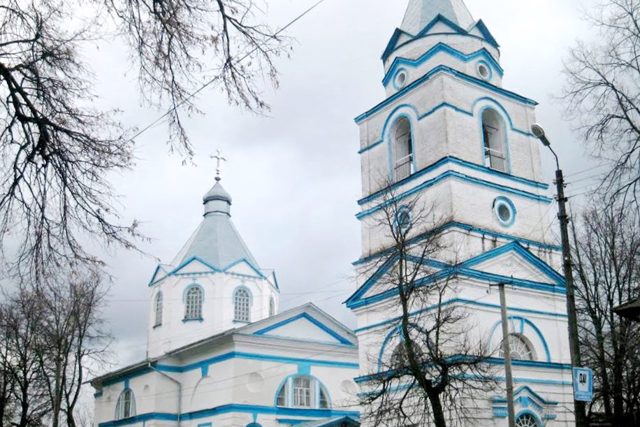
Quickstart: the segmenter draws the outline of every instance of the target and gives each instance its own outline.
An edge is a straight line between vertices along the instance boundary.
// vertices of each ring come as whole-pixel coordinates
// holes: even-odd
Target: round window
[[[508,227],[512,225],[515,221],[516,215],[516,211],[515,206],[511,200],[505,197],[499,197],[495,199],[493,206],[495,214],[498,220],[503,226]]]
[[[396,87],[399,89],[404,87],[406,83],[407,79],[407,75],[405,71],[400,71],[397,75],[395,79]]]
[[[400,207],[396,215],[396,221],[398,226],[401,230],[405,230],[409,228],[411,224],[411,214],[409,208],[405,206]]]
[[[480,77],[484,80],[489,80],[491,76],[491,72],[489,68],[486,64],[482,63],[479,63],[477,67],[477,72]]]

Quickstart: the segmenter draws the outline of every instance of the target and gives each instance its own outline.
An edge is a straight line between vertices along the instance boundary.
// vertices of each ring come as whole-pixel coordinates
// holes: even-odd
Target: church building
[[[148,339],[148,356],[146,360],[95,379],[91,383],[95,390],[95,425],[99,427],[123,426],[242,427],[304,426],[309,427],[358,425],[357,388],[352,379],[358,375],[357,341],[353,332],[311,303],[282,312],[278,310],[280,290],[275,274],[262,270],[240,236],[231,220],[231,198],[216,177],[216,185],[204,196],[204,219],[171,264],[157,266],[149,284],[150,293]]]
[[[362,238],[362,257],[354,263],[358,277],[354,292],[345,303],[358,319],[353,332],[311,303],[282,312],[279,308],[280,289],[274,274],[262,269],[243,241],[231,220],[232,200],[217,176],[215,186],[204,196],[204,219],[171,264],[157,266],[149,283],[149,319],[146,360],[95,379],[95,426],[269,427],[284,426],[315,427],[373,425],[366,407],[359,407],[359,399],[369,394],[373,380],[387,375],[387,362],[400,354],[398,291],[383,279],[399,270],[394,258],[381,262],[395,244],[384,224],[389,205],[397,205],[396,218],[387,218],[390,227],[402,228],[418,217],[417,207],[433,207],[433,217],[440,221],[435,231],[430,222],[412,224],[411,246],[416,248],[433,232],[440,233],[442,245],[426,259],[431,272],[420,280],[424,287],[448,279],[452,286],[435,302],[421,301],[410,314],[417,323],[420,315],[444,306],[463,309],[470,334],[484,341],[492,352],[485,360],[497,385],[492,391],[474,396],[470,417],[450,424],[507,427],[507,411],[500,299],[495,284],[506,284],[508,336],[513,361],[514,399],[517,427],[571,426],[573,401],[564,280],[560,273],[561,254],[551,230],[550,213],[556,208],[547,183],[543,183],[540,146],[530,130],[535,121],[536,101],[503,88],[499,44],[482,20],[475,20],[462,0],[409,0],[404,20],[393,33],[383,55],[385,99],[356,118],[360,131],[362,198],[358,201]],[[421,421],[390,426],[429,425]],[[400,2],[389,2],[388,7],[399,7]]]
[[[376,382],[391,370],[385,370],[393,358],[401,357],[405,348],[400,331],[399,290],[384,278],[398,273],[400,261],[385,257],[397,246],[389,227],[413,226],[407,239],[420,253],[422,241],[439,232],[441,245],[426,260],[416,255],[432,272],[419,280],[426,287],[449,280],[447,292],[430,302],[422,300],[406,311],[411,321],[443,307],[453,307],[466,313],[469,333],[481,339],[492,352],[485,362],[492,365],[497,388],[485,395],[476,393],[465,405],[472,412],[466,420],[455,419],[454,425],[507,426],[504,361],[500,349],[503,341],[500,298],[495,284],[506,284],[509,339],[513,364],[515,414],[517,427],[573,426],[572,368],[570,364],[564,278],[557,272],[561,266],[560,250],[552,233],[549,213],[556,209],[547,184],[543,183],[539,143],[530,130],[535,121],[536,101],[503,88],[499,44],[482,20],[475,20],[462,0],[410,0],[401,26],[395,30],[383,54],[385,99],[356,118],[360,131],[362,198],[358,201],[362,235],[362,256],[355,264],[359,272],[359,287],[346,303],[357,317],[360,375],[356,380],[365,392],[375,389]],[[430,210],[438,223],[435,231],[431,221],[412,223],[412,209]],[[399,384],[400,395],[411,390],[411,384]],[[394,206],[396,218],[389,218],[390,206]],[[417,330],[429,329],[423,324],[410,326]],[[445,406],[445,416],[457,417]],[[371,425],[364,413],[362,425]]]

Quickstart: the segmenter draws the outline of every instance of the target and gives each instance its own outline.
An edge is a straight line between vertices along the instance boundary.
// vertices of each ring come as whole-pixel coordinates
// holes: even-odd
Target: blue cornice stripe
[[[564,284],[564,278],[552,268],[515,241],[495,249],[488,251],[452,267],[441,262],[439,266],[432,261],[427,261],[433,266],[441,269],[441,270],[416,282],[416,286],[426,286],[446,278],[461,276],[491,283],[503,282],[520,288],[556,294],[564,294],[566,290]],[[554,282],[552,284],[514,278],[469,268],[480,263],[500,256],[509,252],[514,252],[520,255],[532,266],[542,272]],[[399,291],[396,287],[366,298],[363,297],[393,265],[396,258],[392,253],[389,258],[358,290],[345,301],[348,308],[352,309],[373,304],[396,296]]]
[[[264,335],[268,333],[281,327],[301,319],[304,319],[310,322],[337,340],[341,343],[347,345],[353,345],[353,343],[339,334],[335,331],[313,317],[306,313],[301,313],[297,315],[274,324],[255,332],[255,335]]]
[[[502,77],[504,73],[503,69],[491,54],[484,48],[478,50],[469,54],[463,52],[441,42],[434,46],[417,59],[410,59],[397,57],[390,66],[382,82],[384,86],[388,85],[399,67],[406,66],[416,68],[429,60],[439,53],[445,53],[466,63],[474,60],[478,58],[482,58],[488,61],[498,73]]]
[[[441,303],[440,307],[458,304],[487,308],[499,311],[500,309],[500,305],[481,302],[479,301],[460,298],[454,298],[452,299]],[[528,314],[562,318],[567,318],[567,314],[552,312],[535,310],[511,306],[507,307],[509,312]],[[397,322],[402,319],[399,315],[398,317],[355,329],[354,333],[360,333],[386,326]],[[432,310],[438,307],[438,305],[433,305],[428,307],[408,313],[410,317],[412,317]]]
[[[295,364],[306,363],[310,365],[351,369],[356,369],[360,366],[356,363],[352,363],[337,361],[309,359],[295,358],[240,352],[232,352],[221,355],[198,362],[183,366],[176,366],[159,364],[155,367],[160,371],[173,372],[185,372],[193,370],[199,370],[204,366],[208,366],[235,358],[240,359],[266,361],[288,364]]]
[[[185,413],[180,415],[168,413],[160,413],[156,412],[139,415],[121,420],[100,423],[98,427],[113,427],[131,425],[152,420],[161,421],[189,421],[231,413],[240,413],[291,416],[323,418],[328,418],[344,416],[355,417],[359,417],[359,412],[353,411],[326,409],[318,409],[286,408],[256,405],[236,404],[229,404],[203,410]]]
[[[484,88],[520,103],[533,106],[537,105],[537,102],[512,92],[491,84],[485,81],[468,75],[445,65],[439,65],[429,72],[386,99],[368,111],[355,118],[355,122],[358,124],[367,118],[373,115],[425,82],[429,80],[437,74],[442,73],[448,74]]]
[[[543,250],[556,251],[562,251],[561,246],[555,245],[523,238],[478,227],[465,223],[454,221],[450,221],[441,226],[429,233],[427,233],[412,239],[408,242],[410,245],[417,244],[421,241],[433,235],[452,229],[459,229],[469,233],[473,233],[494,238],[498,238],[519,243],[526,246],[533,246]],[[360,259],[351,264],[357,266],[367,263],[389,254],[394,249],[387,249],[377,253]]]
[[[564,285],[564,277],[550,266],[539,258],[534,255],[520,244],[517,242],[513,242],[508,244],[483,253],[462,263],[460,267],[471,267],[479,264],[487,260],[495,258],[508,252],[515,252],[527,260],[532,265],[541,271],[554,282],[559,285]]]
[[[197,362],[182,366],[169,365],[155,362],[151,365],[156,369],[163,372],[182,373],[201,369],[236,358],[241,359],[273,362],[297,365],[302,363],[314,366],[330,367],[348,369],[358,369],[359,365],[355,363],[327,360],[308,359],[284,357],[261,354],[241,352],[231,352],[220,355]],[[115,384],[153,372],[148,366],[143,365],[128,372],[116,375],[110,377],[107,375],[103,377],[102,384],[106,386]]]
[[[553,362],[525,361],[521,360],[512,360],[512,365],[515,367],[522,367],[552,370],[558,371],[559,370],[572,370],[571,364],[568,364]],[[376,380],[386,373],[383,372],[382,373],[366,375],[354,378],[354,380],[357,384],[361,384]],[[491,365],[504,365],[504,359],[491,357],[485,360],[484,362]],[[554,382],[554,385],[567,385],[563,383],[559,384]],[[523,379],[523,382],[528,382]]]
[[[371,208],[364,210],[356,215],[356,218],[360,220],[377,212],[389,205],[397,202],[442,182],[448,179],[455,179],[499,191],[546,204],[550,204],[554,199],[530,192],[492,182],[471,176],[452,170],[448,170],[433,178],[427,180],[404,192],[397,195],[392,200],[387,200],[380,204]],[[381,196],[380,194],[373,198],[369,197],[358,202],[360,206]]]
[[[469,32],[442,15],[438,14],[434,19],[425,26],[417,35],[413,35],[398,28],[395,30],[382,55],[381,59],[384,61],[395,51],[401,47],[419,39],[432,36],[449,35],[456,34],[485,41],[497,49],[499,49],[499,45],[495,39],[490,33],[482,21],[480,21],[472,28],[478,28],[483,37],[478,36]],[[453,33],[435,33],[427,34],[439,21],[450,27]],[[397,46],[397,41],[402,34],[406,35],[411,39]]]
[[[162,280],[168,277],[181,275],[182,274],[203,274],[201,273],[180,273],[180,271],[193,262],[198,262],[202,264],[210,270],[209,272],[205,272],[206,274],[217,273],[221,273],[232,274],[241,277],[266,279],[266,276],[248,260],[243,258],[236,261],[223,268],[217,268],[207,262],[203,259],[197,256],[193,256],[183,262],[177,267],[162,277],[156,280],[156,276],[160,266],[157,267],[148,286],[151,287]],[[244,262],[247,265],[255,272],[257,276],[252,276],[247,274],[237,273],[230,273],[228,270]]]
[[[416,284],[419,286],[425,286],[446,278],[456,276],[465,277],[478,280],[489,284],[503,282],[515,287],[535,291],[560,295],[564,295],[567,292],[564,286],[540,283],[494,274],[479,271],[470,269],[460,269],[452,268],[440,272]],[[344,303],[348,306],[351,310],[370,305],[393,298],[397,295],[398,289],[391,289],[375,295],[365,298],[361,297],[362,291],[369,290],[361,288]]]
[[[425,175],[447,165],[452,164],[488,174],[489,175],[526,185],[537,189],[548,190],[549,186],[548,184],[513,175],[508,173],[497,171],[488,167],[464,160],[454,156],[446,156],[418,171],[408,177],[389,186],[381,190],[375,192],[359,200],[357,204],[363,205],[383,196],[393,190],[417,180]]]

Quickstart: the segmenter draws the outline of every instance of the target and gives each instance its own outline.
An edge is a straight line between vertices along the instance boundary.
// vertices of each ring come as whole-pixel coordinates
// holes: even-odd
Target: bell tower
[[[361,386],[366,390],[368,378],[377,373],[393,355],[398,342],[398,323],[401,315],[393,279],[395,261],[392,255],[395,243],[388,226],[399,226],[418,214],[416,207],[432,210],[435,222],[412,222],[409,237],[417,249],[426,232],[439,232],[445,248],[429,255],[429,264],[436,271],[419,278],[423,286],[443,280],[450,281],[446,295],[434,303],[422,301],[410,315],[416,323],[422,314],[445,304],[468,313],[469,330],[491,349],[501,348],[501,301],[491,285],[508,283],[507,306],[515,383],[516,418],[521,425],[543,426],[555,419],[554,425],[570,426],[574,416],[564,408],[572,407],[572,378],[568,344],[564,279],[560,273],[560,249],[551,231],[551,213],[556,209],[547,184],[543,182],[539,143],[530,130],[535,121],[535,101],[503,87],[499,44],[482,20],[475,20],[462,0],[410,0],[401,26],[395,30],[383,54],[385,99],[354,119],[360,130],[362,197],[358,202],[362,236],[362,257],[354,263],[358,272],[358,288],[346,303],[356,316],[360,354]],[[493,395],[479,396],[473,411],[478,426],[507,426],[507,408],[504,388],[499,388]],[[496,365],[498,383],[504,383],[503,355],[494,353],[487,362]],[[391,202],[393,218],[387,218]]]
[[[503,70],[500,64],[499,45],[481,19],[476,22],[462,0],[410,0],[402,25],[393,34],[382,56],[384,67],[383,83],[387,98],[355,119],[361,134],[362,196],[358,218],[362,223],[363,259],[384,249],[387,244],[367,220],[379,212],[385,191],[391,189],[399,200],[410,195],[429,200],[447,220],[451,232],[463,235],[470,240],[465,246],[471,255],[506,242],[518,241],[549,262],[554,262],[548,250],[553,248],[547,217],[552,200],[547,193],[548,185],[541,182],[541,164],[538,142],[529,130],[534,121],[536,102],[502,87]]]

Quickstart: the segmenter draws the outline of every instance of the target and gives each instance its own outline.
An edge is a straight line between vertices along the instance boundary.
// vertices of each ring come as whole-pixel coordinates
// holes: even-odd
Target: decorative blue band
[[[545,204],[549,204],[554,200],[549,197],[502,185],[489,181],[474,177],[452,170],[448,170],[433,178],[427,180],[404,192],[397,195],[391,200],[387,200],[377,206],[364,210],[356,215],[356,218],[362,219],[379,211],[390,204],[404,199],[440,183],[448,179],[456,179],[476,185],[497,190],[501,192],[510,194]],[[375,195],[359,201],[360,206],[382,196],[380,192]]]
[[[259,414],[303,417],[324,418],[341,417],[339,416],[359,417],[359,412],[355,411],[336,410],[326,409],[309,409],[287,408],[254,405],[230,404],[209,409],[185,413],[180,415],[169,413],[159,413],[155,412],[140,415],[121,420],[99,423],[98,427],[114,427],[132,425],[149,421],[189,421],[231,413]]]
[[[513,100],[522,104],[533,106],[537,105],[537,102],[512,92],[491,84],[483,80],[468,75],[445,65],[439,65],[425,75],[389,97],[368,111],[355,118],[355,122],[359,124],[364,120],[374,115],[423,83],[429,80],[437,74],[440,73],[451,75],[460,79],[484,88],[492,92]]]

